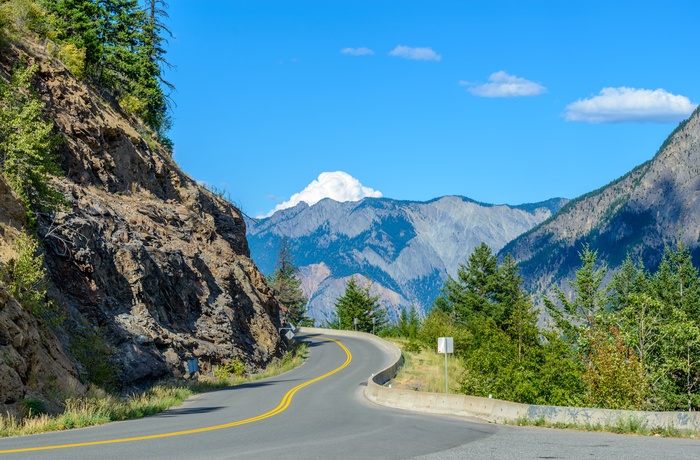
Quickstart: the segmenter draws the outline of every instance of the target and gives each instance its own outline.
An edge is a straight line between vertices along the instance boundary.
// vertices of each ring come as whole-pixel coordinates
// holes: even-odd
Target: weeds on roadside
[[[4,416],[0,415],[0,437],[17,436],[85,427],[110,422],[138,418],[153,415],[180,404],[186,399],[194,394],[213,390],[257,380],[281,374],[302,364],[308,349],[306,343],[295,343],[282,358],[275,359],[262,373],[245,376],[233,376],[223,380],[215,377],[207,376],[182,385],[169,384],[157,385],[144,392],[123,397],[114,396],[96,387],[89,388],[87,395],[79,398],[72,398],[65,401],[65,410],[61,415],[53,416],[42,413],[44,406],[43,401],[33,398],[24,400],[21,408],[22,415],[18,417],[9,413]]]
[[[673,437],[679,438],[688,437],[693,438],[697,437],[700,433],[690,430],[681,430],[672,425],[661,427],[657,426],[653,427],[648,427],[647,423],[643,418],[631,416],[617,419],[613,424],[607,425],[603,425],[599,422],[594,424],[590,423],[570,423],[558,422],[552,423],[546,422],[545,418],[541,416],[531,420],[528,416],[523,416],[516,419],[512,424],[519,426],[534,426],[561,429],[571,429],[588,431],[593,432],[607,432],[619,434],[633,434],[645,436],[654,435],[652,436]]]

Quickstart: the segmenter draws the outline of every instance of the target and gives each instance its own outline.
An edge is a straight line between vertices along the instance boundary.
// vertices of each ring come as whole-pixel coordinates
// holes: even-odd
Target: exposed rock
[[[251,369],[262,366],[281,353],[284,345],[278,333],[282,311],[249,255],[243,217],[236,207],[201,187],[181,171],[167,153],[137,131],[137,125],[83,84],[76,81],[66,69],[42,55],[41,46],[31,51],[14,47],[2,52],[0,64],[7,72],[20,57],[40,65],[34,84],[46,106],[46,115],[54,120],[65,141],[58,156],[65,175],[53,183],[68,199],[70,206],[62,212],[40,215],[38,223],[50,277],[54,283],[53,294],[67,315],[66,333],[86,327],[103,336],[114,352],[111,358],[120,370],[120,383],[128,387],[186,373],[186,359],[198,358],[202,372],[208,372],[212,366],[238,355]]]
[[[63,351],[62,346],[50,331],[40,325],[32,315],[24,310],[10,294],[0,284],[0,413],[4,413],[23,398],[51,395],[47,400],[54,403],[62,397],[77,396],[84,390],[78,380],[78,375],[74,365]]]

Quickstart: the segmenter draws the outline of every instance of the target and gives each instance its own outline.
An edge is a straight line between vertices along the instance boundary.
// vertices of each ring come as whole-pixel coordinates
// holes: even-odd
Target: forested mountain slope
[[[690,248],[696,264],[700,261],[700,113],[697,109],[689,119],[681,123],[666,140],[653,159],[637,167],[624,176],[606,186],[571,201],[555,216],[506,245],[501,251],[501,255],[510,252],[519,263],[527,288],[534,293],[544,292],[553,284],[561,284],[563,279],[572,277],[573,272],[580,264],[578,253],[584,243],[590,244],[590,249],[598,251],[599,260],[615,269],[628,254],[640,258],[648,268],[654,268],[659,262],[666,246],[675,246],[679,238]]]

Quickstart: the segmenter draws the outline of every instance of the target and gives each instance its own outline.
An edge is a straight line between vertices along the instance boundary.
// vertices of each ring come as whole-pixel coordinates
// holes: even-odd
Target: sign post
[[[299,331],[298,330],[294,324],[290,322],[286,327],[281,327],[278,331],[281,335],[282,331],[287,331],[285,335],[286,338],[290,341],[295,337],[295,333]]]
[[[448,366],[447,353],[453,353],[453,337],[439,337],[438,340],[438,353],[444,353],[445,357],[445,392],[447,393],[449,392],[448,385]]]

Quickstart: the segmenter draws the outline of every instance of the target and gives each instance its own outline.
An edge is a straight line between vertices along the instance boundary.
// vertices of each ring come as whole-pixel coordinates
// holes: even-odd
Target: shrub
[[[30,228],[36,221],[33,212],[38,209],[57,210],[66,205],[64,196],[50,185],[50,177],[59,175],[60,171],[54,151],[61,140],[60,136],[52,134],[53,122],[44,121],[43,114],[44,105],[34,90],[31,83],[37,66],[27,66],[22,61],[13,71],[11,84],[0,78],[0,169],[13,189],[23,199],[27,212]]]
[[[118,100],[120,106],[127,114],[142,117],[147,110],[147,101],[130,94],[126,94]]]
[[[44,401],[40,399],[36,398],[26,398],[21,401],[18,407],[22,418],[33,418],[46,413],[46,406]]]
[[[68,70],[79,80],[83,80],[85,76],[85,69],[86,49],[83,47],[78,47],[71,43],[62,43],[60,47],[58,55]]]
[[[14,248],[18,257],[10,260],[6,269],[9,280],[8,286],[10,294],[19,302],[23,309],[32,313],[35,317],[50,320],[61,321],[57,308],[46,296],[46,276],[43,255],[37,253],[39,244],[35,238],[23,232],[14,242]]]
[[[236,357],[225,364],[224,365],[215,367],[214,372],[215,376],[221,380],[226,380],[232,376],[240,376],[244,374],[246,370],[245,364],[243,362],[240,358]]]
[[[82,364],[84,368],[83,377],[88,381],[100,387],[110,390],[117,389],[119,368],[111,359],[114,350],[110,345],[99,329],[95,330],[88,326],[75,331],[71,337],[70,350],[76,360]]]
[[[33,33],[41,37],[45,37],[49,30],[49,25],[44,11],[38,4],[31,0],[8,0],[10,1],[0,2],[0,16],[4,17],[6,30],[13,35],[28,35]]]

